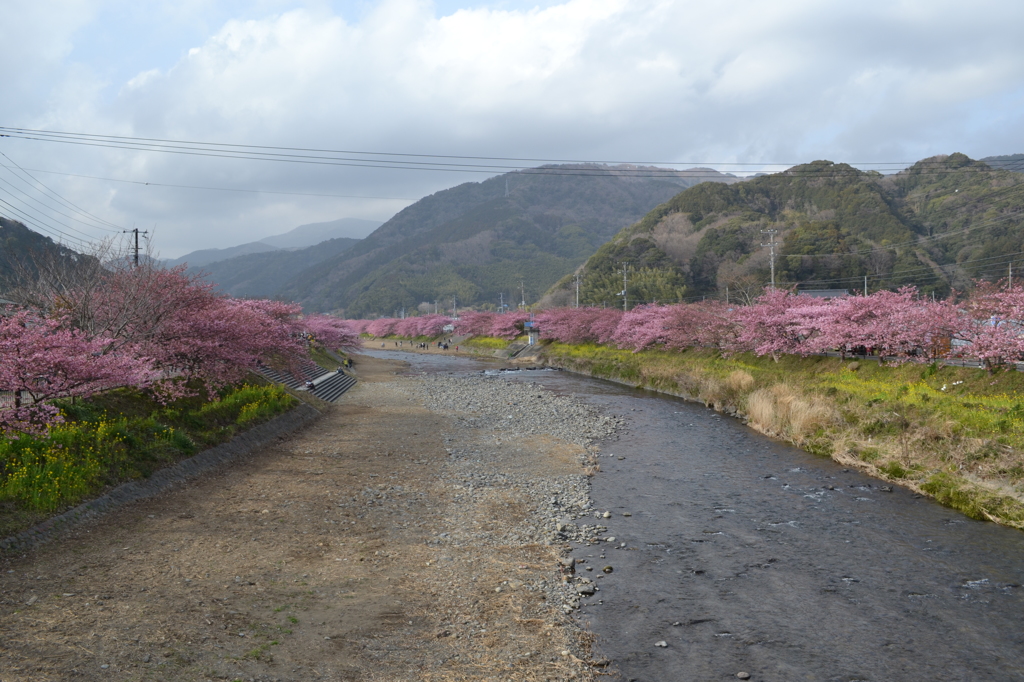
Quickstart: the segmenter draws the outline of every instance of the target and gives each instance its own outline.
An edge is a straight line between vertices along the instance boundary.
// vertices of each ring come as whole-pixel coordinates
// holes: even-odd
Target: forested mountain
[[[361,236],[371,232],[383,223],[377,221],[349,218],[344,218],[333,221],[301,225],[287,232],[233,247],[197,250],[175,259],[165,259],[162,264],[172,267],[186,262],[191,270],[243,256],[277,251],[302,249],[337,239],[344,240],[329,248],[331,257],[343,250],[336,247],[343,244],[349,246],[359,240]],[[248,261],[252,263],[275,262],[257,259]],[[233,273],[240,276],[241,270],[232,268]],[[240,264],[234,264],[240,268],[245,268]],[[302,258],[295,262],[303,262]]]
[[[39,267],[72,273],[84,260],[92,257],[82,255],[52,240],[48,237],[31,230],[20,222],[0,217],[0,298],[17,287],[30,283],[26,281],[37,277]]]
[[[737,178],[706,169],[672,172],[656,169],[574,165],[550,166],[502,175],[480,182],[473,182],[435,193],[406,208],[354,247],[302,272],[277,293],[281,297],[297,300],[310,310],[343,310],[347,316],[386,314],[436,300],[449,307],[454,296],[461,305],[497,305],[501,293],[515,298],[522,280],[527,301],[532,301],[559,279],[579,265],[616,232],[684,188],[703,181],[732,182]]]
[[[980,160],[993,168],[998,169],[1009,170],[1019,172],[1024,172],[1024,154],[1015,154],[1011,155],[1006,155],[986,157]]]
[[[188,265],[190,269],[207,265],[207,264],[252,254],[278,251],[279,247],[256,241],[232,247],[204,249],[191,252],[178,258],[162,260],[162,264],[167,267],[173,267],[184,263]]]
[[[351,218],[343,218],[332,221],[300,225],[286,233],[260,239],[261,243],[280,248],[306,248],[332,239],[345,238],[356,240],[364,237],[380,226],[383,222]]]
[[[926,159],[898,174],[886,176],[827,161],[818,161],[736,184],[705,183],[685,190],[603,245],[585,264],[581,300],[591,305],[622,305],[622,263],[627,263],[629,306],[651,301],[670,302],[701,296],[748,296],[769,280],[769,249],[761,245],[774,238],[777,243],[776,278],[779,283],[807,288],[861,289],[867,274],[869,290],[912,284],[937,295],[970,288],[974,279],[1004,277],[1011,262],[1024,264],[1024,175],[994,168],[959,153]],[[568,276],[549,291],[543,303],[553,305],[567,302],[573,287]]]
[[[189,272],[203,273],[208,281],[215,283],[217,289],[234,297],[247,298],[272,298],[297,274],[321,262],[344,252],[361,240],[351,238],[336,238],[302,249],[282,249],[236,256],[228,259],[189,268]]]

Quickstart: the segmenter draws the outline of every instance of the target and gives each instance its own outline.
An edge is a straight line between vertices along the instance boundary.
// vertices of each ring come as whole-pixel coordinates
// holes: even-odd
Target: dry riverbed
[[[360,384],[316,424],[217,474],[121,510],[26,554],[0,557],[0,681],[19,680],[539,680],[592,679],[604,669],[590,656],[590,637],[569,615],[588,585],[563,564],[570,540],[593,539],[601,527],[589,500],[589,478],[596,461],[593,441],[611,434],[620,423],[570,398],[554,395],[538,386],[496,378],[396,377],[401,362],[366,358],[359,361]]]

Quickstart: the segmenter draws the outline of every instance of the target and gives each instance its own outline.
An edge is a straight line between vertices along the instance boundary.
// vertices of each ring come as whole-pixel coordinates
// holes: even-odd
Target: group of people
[[[446,341],[442,340],[436,341],[437,348],[441,350],[450,350],[450,345],[452,340],[450,338]],[[427,349],[429,344],[425,342],[421,342],[417,344],[417,349]],[[404,341],[395,341],[394,344],[396,348],[400,348],[404,346]],[[381,348],[385,348],[387,343],[383,342],[381,344]],[[458,353],[459,346],[455,345],[454,349]],[[345,366],[351,367],[351,364]],[[346,361],[351,363],[351,360]]]

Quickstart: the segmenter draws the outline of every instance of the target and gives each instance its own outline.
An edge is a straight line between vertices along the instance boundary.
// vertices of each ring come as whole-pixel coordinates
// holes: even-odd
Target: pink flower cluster
[[[451,319],[444,315],[435,314],[422,316],[403,318],[380,318],[370,321],[359,320],[354,322],[362,333],[366,333],[376,337],[383,337],[394,335],[409,337],[427,336],[432,338],[441,335],[445,326],[451,323]]]
[[[943,300],[935,301],[919,296],[915,288],[824,300],[779,289],[766,291],[752,306],[728,306],[718,300],[691,304],[641,306],[627,313],[591,308],[549,310],[538,315],[542,337],[567,343],[598,342],[638,351],[654,346],[676,349],[692,347],[712,347],[731,352],[750,351],[759,355],[812,354],[828,351],[868,352],[896,359],[977,358],[988,366],[1024,357],[1024,288],[1007,289],[980,283],[973,294],[963,301]]]
[[[432,338],[442,335],[445,325],[453,325],[454,334],[466,336],[490,336],[511,340],[524,333],[524,322],[530,319],[530,313],[517,311],[501,314],[490,312],[464,311],[456,321],[445,315],[429,315],[405,318],[380,318],[370,321],[352,321],[360,331],[379,338],[393,335],[405,337],[416,337],[423,336]]]
[[[248,370],[273,357],[289,363],[307,355],[309,340],[334,348],[358,346],[358,333],[348,322],[322,315],[302,317],[300,306],[275,301],[230,299],[214,293],[211,285],[188,276],[183,267],[167,270],[152,268],[126,269],[105,273],[101,281],[67,291],[46,310],[9,310],[0,320],[0,390],[14,396],[11,406],[0,411],[0,432],[39,430],[60,418],[50,401],[60,398],[82,397],[117,386],[148,388],[167,398],[186,394],[189,380],[200,379],[209,390],[241,379]]]
[[[933,300],[920,296],[915,288],[824,300],[779,289],[765,291],[751,306],[730,306],[717,300],[690,304],[640,306],[628,312],[599,308],[555,308],[538,313],[535,320],[543,338],[574,344],[585,343],[608,344],[637,352],[652,347],[675,349],[709,347],[728,352],[750,351],[759,355],[808,354],[835,351],[845,354],[866,352],[897,360],[925,360],[955,357],[975,358],[990,366],[1024,357],[1024,288],[978,283],[972,295],[962,300]],[[360,329],[376,336],[439,336],[444,325],[452,323],[456,334],[512,339],[521,334],[529,314],[520,312],[504,314],[466,311],[456,321],[440,316],[355,322]]]

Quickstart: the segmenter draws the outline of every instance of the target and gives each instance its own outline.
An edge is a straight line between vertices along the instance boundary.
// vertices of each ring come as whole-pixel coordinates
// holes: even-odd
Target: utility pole
[[[768,244],[762,243],[762,247],[768,246],[770,250],[771,289],[775,289],[775,245],[776,247],[775,236],[778,231],[774,229],[761,230],[762,234],[769,234],[769,240]]]
[[[456,297],[453,297],[453,318],[457,318],[457,312]]]
[[[727,284],[726,286],[726,300],[727,306],[729,303],[729,288]]]
[[[580,281],[581,279],[579,274],[576,274],[575,279],[576,298],[575,305],[577,309],[580,307],[579,297],[580,291]]]
[[[140,232],[137,227],[130,230],[122,230],[123,233],[134,233],[134,245],[133,249],[134,253],[133,261],[135,269],[139,267],[139,257],[140,251],[139,236]],[[148,231],[142,231],[141,234],[148,234]]]
[[[499,294],[499,312],[501,313],[505,313],[504,309],[505,307],[503,301],[503,292]]]
[[[509,196],[509,190],[508,179],[506,176],[505,183],[505,195],[504,195],[507,199]]]
[[[628,280],[627,276],[628,268],[628,262],[622,262],[623,285],[623,289],[621,293],[623,297],[623,308],[624,312],[628,310],[628,291],[627,284]]]
[[[438,302],[435,298],[434,304],[435,310],[434,315],[438,314]]]
[[[865,275],[864,278],[864,296],[867,297],[868,295],[868,290],[867,275]]]
[[[522,279],[520,283],[521,287],[521,307],[524,311],[526,306],[525,303],[525,291],[524,282]]]

